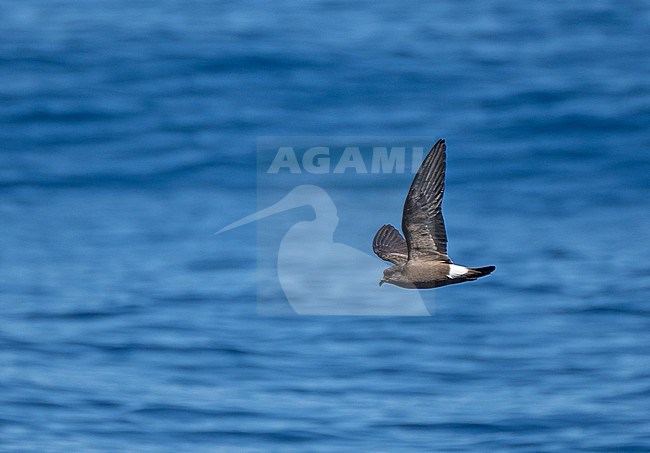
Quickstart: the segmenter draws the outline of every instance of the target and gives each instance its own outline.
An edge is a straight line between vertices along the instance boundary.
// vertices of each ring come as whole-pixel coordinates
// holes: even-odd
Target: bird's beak
[[[383,279],[382,278],[379,282],[379,286],[383,286],[381,285],[383,284],[387,281]]]
[[[309,185],[301,185],[292,189],[286,196],[276,203],[253,214],[246,216],[238,221],[224,227],[215,234],[220,234],[227,231],[264,218],[273,215],[295,208],[306,206],[312,206],[316,212],[316,216],[326,216],[331,215],[333,219],[339,220],[336,214],[336,207],[331,199],[325,190],[317,186]]]
[[[224,232],[261,219],[273,215],[304,205],[305,201],[297,198],[292,191],[280,201],[269,207],[262,209],[255,213],[247,216],[238,221],[224,227],[215,234],[220,234]]]

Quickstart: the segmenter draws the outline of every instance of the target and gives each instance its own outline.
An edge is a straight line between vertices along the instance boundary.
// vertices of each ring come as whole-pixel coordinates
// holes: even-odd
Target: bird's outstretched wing
[[[406,263],[408,256],[407,244],[405,240],[397,230],[392,225],[383,225],[377,232],[373,240],[373,252],[382,259],[394,263],[392,264],[402,265]]]
[[[405,201],[402,222],[402,229],[405,235],[408,249],[408,260],[416,259],[440,261],[452,263],[447,254],[447,240],[445,226],[441,208],[445,185],[446,157],[446,147],[444,139],[440,139],[434,146],[425,158],[414,179]]]

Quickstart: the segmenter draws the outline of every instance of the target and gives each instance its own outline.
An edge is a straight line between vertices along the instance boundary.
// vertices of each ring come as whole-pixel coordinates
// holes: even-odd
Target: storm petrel
[[[445,226],[441,208],[445,185],[446,157],[446,147],[444,139],[440,139],[434,146],[423,161],[412,183],[403,208],[402,227],[405,237],[401,236],[398,230],[391,225],[383,225],[375,235],[373,242],[373,252],[382,259],[395,265],[385,269],[379,284],[388,283],[405,288],[428,289],[468,281],[472,281],[489,274],[495,270],[495,266],[471,268],[454,264],[447,254],[447,240]]]

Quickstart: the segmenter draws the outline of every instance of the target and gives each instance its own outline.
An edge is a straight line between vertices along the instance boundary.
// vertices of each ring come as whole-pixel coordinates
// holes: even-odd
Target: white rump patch
[[[466,274],[468,272],[468,268],[461,266],[456,265],[454,264],[450,264],[449,267],[449,272],[448,277],[453,279],[461,276]]]

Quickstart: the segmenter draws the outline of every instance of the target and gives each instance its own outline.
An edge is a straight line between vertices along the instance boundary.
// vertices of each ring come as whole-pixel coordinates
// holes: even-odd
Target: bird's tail
[[[496,269],[495,266],[485,266],[487,267],[474,268],[470,268],[469,271],[468,279],[471,280],[475,280],[479,278],[490,274]]]

